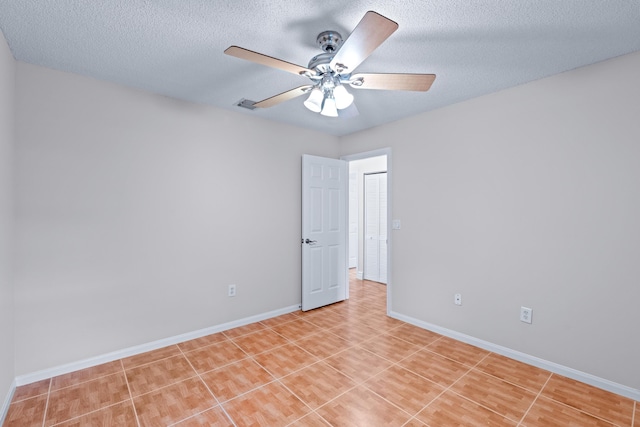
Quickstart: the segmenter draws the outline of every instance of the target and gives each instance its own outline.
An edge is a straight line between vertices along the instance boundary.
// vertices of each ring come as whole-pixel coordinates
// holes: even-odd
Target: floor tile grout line
[[[234,339],[231,339],[232,342],[250,357],[256,356],[276,349],[288,344],[293,343],[293,341],[273,330],[269,327],[268,327],[264,329],[267,329],[272,330],[271,331],[287,341],[286,343],[274,346],[262,351],[255,354],[251,354],[246,350],[241,347],[238,343],[236,343]],[[237,338],[245,337],[254,333],[258,333],[262,331],[256,331],[252,333],[244,335]]]
[[[37,394],[24,397],[25,398],[16,399],[15,394],[13,397],[10,402],[10,405],[17,403],[24,402],[24,401],[40,397],[45,395],[49,393],[49,387],[48,385],[47,391],[42,392]],[[42,381],[49,380],[49,381],[53,378],[46,378]],[[21,387],[25,387],[30,385],[32,384],[27,384],[23,386]],[[36,383],[31,383],[34,384]]]
[[[492,353],[489,353],[479,360],[472,368],[467,365],[461,364],[463,366],[468,368],[464,373],[449,385],[443,388],[442,392],[439,394],[426,405],[419,410],[416,415],[423,411],[437,400],[444,394],[448,391],[458,382],[476,367],[480,363],[487,357]],[[409,371],[421,377],[430,381],[429,379],[410,370]],[[466,399],[476,404],[479,403]],[[451,391],[456,394],[458,393]],[[441,384],[435,383],[439,385]]]
[[[312,414],[316,415],[324,422],[330,427],[334,427],[333,424],[332,424],[319,414],[316,410],[312,410],[312,411],[286,425],[285,427],[289,427],[292,426],[308,416]]]
[[[310,411],[311,412],[308,412],[297,420],[293,421],[292,423],[300,420],[301,419],[307,416],[311,413],[316,411],[309,405],[309,404],[288,387],[281,381],[281,378],[276,379],[276,380],[280,386],[284,388],[290,393],[307,407]],[[291,423],[288,424],[289,426]]]
[[[44,396],[48,394],[48,390],[47,392],[40,393],[36,395],[32,396],[31,396],[17,400],[11,400],[10,405],[16,404],[27,401],[28,400],[35,399],[39,397]]]
[[[383,397],[379,395],[372,390],[365,386],[365,382],[387,370],[389,368],[386,368],[379,373],[374,375],[367,380],[359,381],[345,373],[339,370],[330,364],[325,362],[328,367],[338,373],[353,381],[354,385],[343,392],[335,396],[315,409],[311,408],[307,403],[294,392],[287,387],[281,380],[286,377],[316,364],[322,363],[327,359],[348,350],[347,348],[324,359],[318,361],[312,364],[291,373],[276,380],[284,387],[300,400],[328,424],[331,425],[328,421],[323,418],[320,414],[317,414],[317,410],[323,407],[347,393],[361,386],[372,392],[389,403],[396,407],[393,403],[388,401]],[[369,350],[363,348],[364,352]],[[309,415],[309,413],[304,415],[305,417]],[[398,407],[401,411],[403,409]],[[305,418],[303,416],[299,419]],[[407,412],[403,410],[403,412]],[[296,420],[295,422],[300,420]]]
[[[299,372],[305,369],[320,363],[323,361],[321,360],[316,360],[312,363],[304,366],[279,377],[277,376],[269,370],[266,366],[262,365],[259,361],[255,360],[252,360],[257,364],[276,380],[280,380],[281,379]],[[312,355],[314,357],[318,358],[317,357]]]
[[[312,411],[316,412],[320,409],[326,406],[337,399],[350,392],[360,386],[362,384],[359,384],[355,383],[354,385],[341,393],[340,393],[321,405],[320,405],[315,409]]]
[[[339,373],[343,375],[349,379],[354,382],[354,386],[348,389],[342,393],[336,396],[314,410],[314,413],[318,409],[337,399],[341,396],[361,386],[373,393],[395,407],[406,413],[412,418],[411,414],[405,410],[377,393],[366,385],[366,381],[367,382],[376,377],[380,375],[391,368],[391,367],[395,366],[400,362],[393,362],[387,359],[383,358],[385,360],[391,363],[390,367],[385,368],[381,371],[364,380],[358,381],[358,380],[339,370],[330,364],[326,363],[330,368]],[[382,357],[364,348],[360,348],[364,351],[366,351],[376,356]],[[360,347],[358,345],[354,347]],[[322,362],[322,360],[316,363]],[[416,350],[417,352],[421,350]],[[340,352],[335,354],[342,353]]]
[[[515,420],[516,419],[511,418],[507,415],[502,414],[491,408],[474,400],[471,398],[463,395],[453,390],[448,390],[452,393],[460,397],[461,398],[470,402],[505,419],[517,424],[519,422]]]
[[[248,357],[213,369],[202,373],[201,375],[203,375],[216,370],[226,367],[244,360],[250,360],[261,368],[265,370],[273,379],[268,382],[239,394],[229,399],[223,401],[219,401],[221,405],[242,396],[257,390],[275,382],[279,381],[279,379],[284,378],[316,364],[321,363],[323,359],[316,360],[311,364],[286,374],[280,378],[277,377],[264,366],[257,361],[254,356],[248,355]],[[257,356],[267,352],[263,352],[256,355]],[[275,349],[283,346],[278,346],[273,348]],[[311,355],[317,358],[318,357],[308,352]],[[305,350],[301,348],[302,350],[307,351]]]
[[[216,367],[207,371],[202,372],[202,375],[212,371],[228,366],[246,359],[252,357],[249,353],[232,340],[228,338],[228,341],[241,351],[247,356],[244,358],[232,361]],[[197,351],[199,351],[207,347],[223,343],[224,341],[205,346],[192,350],[186,352],[179,348],[182,354],[196,372],[200,374],[190,362],[188,354]]]
[[[232,365],[252,358],[252,356],[244,354],[247,356],[236,360],[233,360],[229,362],[215,367],[211,369],[205,370],[207,371],[198,372],[198,374],[203,375],[207,374],[220,369],[228,367]],[[187,360],[189,360],[188,357]]]
[[[500,416],[508,420],[518,423],[519,422],[506,416],[508,415],[501,414],[495,410],[484,405],[483,404],[463,395],[453,390],[448,390],[466,400],[475,404]],[[482,371],[477,369],[480,363],[489,357],[489,356],[494,353],[490,352],[481,359],[468,371],[452,384],[449,389],[456,383],[461,379],[467,375],[472,371],[476,370],[482,373]],[[527,392],[529,390],[523,389]]]
[[[586,411],[554,399],[546,396],[540,396],[544,399],[546,399],[564,407],[568,408],[580,413],[599,420],[616,427],[622,427],[617,422],[607,419],[603,418],[602,416],[596,415]]]
[[[62,424],[67,423],[70,421],[76,420],[83,417],[99,412],[103,410],[108,409],[121,404],[127,401],[129,399],[124,399],[124,400],[109,404],[109,405],[92,410],[72,417],[55,423],[49,427],[53,427],[58,426]]]
[[[167,384],[161,386],[137,395],[133,396],[133,394],[132,393],[132,398],[139,398],[141,397],[167,388],[184,382],[195,378],[199,376],[198,375],[197,373],[193,375],[186,378],[183,378],[171,383]]]
[[[45,427],[46,423],[46,419],[49,405],[49,402],[53,380],[51,377],[49,380],[49,384],[45,406],[43,413],[42,427]]]
[[[365,340],[354,344],[349,347],[332,354],[315,363],[325,362],[330,368],[353,381],[355,385],[329,400],[311,412],[316,413],[321,419],[331,426],[332,425],[317,412],[317,410],[325,406],[351,391],[359,387],[363,387],[393,406],[410,416],[409,420],[406,422],[414,418],[408,412],[389,401],[365,385],[366,382],[375,377],[381,374],[393,366],[397,365],[399,362],[393,362],[384,357],[377,354],[361,346],[360,345],[386,333],[388,331],[383,331],[382,333],[376,334]],[[365,380],[359,381],[342,372],[330,364],[324,361],[330,358],[354,348],[358,348],[391,363],[391,365],[378,373]],[[283,384],[282,385],[300,400],[308,406],[310,406],[296,394]],[[416,351],[400,360],[402,360],[422,350],[424,346],[420,346]],[[341,339],[343,338],[334,333],[334,335]],[[403,325],[399,325],[389,330],[394,329]],[[332,328],[328,328],[327,330],[329,333]],[[344,340],[350,343],[352,341]],[[310,414],[306,414],[305,417],[309,415]],[[288,424],[292,425],[293,423]]]
[[[87,380],[82,381],[66,386],[54,389],[52,384],[51,388],[52,388],[51,392],[56,392],[64,390],[70,388],[79,386],[87,383],[90,382],[98,380],[103,379],[110,376],[118,375],[120,372],[113,372],[113,373],[97,376]],[[51,377],[52,383],[53,379],[57,377]]]
[[[535,404],[538,400],[542,393],[544,389],[550,380],[552,376],[551,374],[550,374],[538,392],[536,396],[531,403],[519,421],[516,427],[519,427],[523,425],[522,423]]]
[[[181,352],[185,354],[188,353],[201,350],[208,347],[215,345],[221,344],[227,342],[231,342],[233,341],[225,336],[224,339],[220,340],[221,341],[214,342],[190,349],[184,349],[179,345],[190,341],[192,340],[185,341],[181,343],[176,344]]]
[[[384,369],[380,372],[374,375],[364,382],[371,380],[376,377],[381,375],[393,367],[396,366],[409,372],[436,385],[441,386],[441,385],[417,373],[412,371],[412,370],[400,365],[400,363],[404,361],[418,353],[423,350],[427,345],[421,347],[412,353],[394,362],[381,356],[376,354],[377,356],[382,357],[386,360],[392,363],[390,366]]]
[[[129,395],[129,399],[130,399],[136,421],[138,427],[140,427],[140,423],[132,392],[131,393],[131,388],[129,384],[129,382],[123,360],[121,359],[120,358],[120,363],[122,371],[123,372]]]
[[[536,391],[517,383],[516,382],[505,379],[484,371],[485,370],[483,370],[476,367],[474,369],[479,373],[493,378],[503,382],[517,387],[524,390],[532,393],[537,394],[542,391],[547,382],[550,377],[550,375],[541,387],[540,390]]]
[[[425,350],[429,352],[438,356],[466,367],[476,368],[478,364],[479,363],[491,354],[491,352],[488,354],[482,357],[482,358],[479,362],[475,363],[472,365],[468,363],[462,362],[454,359],[448,356],[433,350],[434,349],[427,348],[432,344],[428,344],[421,350]]]
[[[266,386],[275,382],[279,382],[280,378],[277,377],[255,359],[256,356],[263,354],[269,351],[269,350],[266,351],[255,355],[255,356],[250,355],[246,358],[241,360],[250,360],[261,368],[265,370],[273,379],[268,382],[239,394],[229,399],[220,402],[221,406],[226,403],[245,395],[260,389]],[[297,370],[291,372],[281,378],[291,375],[304,369],[308,367],[316,364],[321,362],[323,360],[318,360],[313,363],[305,366]],[[238,363],[240,361],[235,361],[224,366],[228,366],[234,363]],[[216,368],[210,371],[204,372],[207,373],[221,368]],[[281,347],[284,345],[273,347],[276,349]],[[312,356],[317,357],[311,354]]]
[[[220,401],[217,397],[212,391],[206,382],[195,368],[184,352],[180,349],[184,358],[188,361],[187,362],[196,374],[199,379],[213,398],[217,404],[205,410],[177,422],[172,424],[178,424],[176,423],[181,422],[200,414],[219,406],[224,413],[227,417],[232,423],[234,427],[237,427],[236,423],[230,415],[222,405]]]
[[[346,374],[339,371],[329,364],[330,367],[351,379],[356,385],[342,394],[344,394],[356,388],[361,386],[405,413],[411,417],[406,421],[408,422],[415,417],[402,408],[377,393],[366,385],[366,383],[374,378],[379,376],[393,367],[398,366],[404,369],[399,363],[417,353],[426,347],[426,345],[415,344],[405,340],[402,341],[419,346],[416,350],[403,358],[395,362],[366,348],[362,347],[363,344],[372,340],[382,335],[381,333],[355,345],[351,348],[357,347],[364,351],[368,352],[392,364],[367,379],[358,382],[356,379],[350,377]],[[324,404],[323,406],[336,399],[342,395],[339,395]],[[434,384],[439,385],[425,378],[424,379]],[[410,373],[416,374],[411,371],[407,369]],[[429,404],[433,402],[433,400],[429,402]],[[416,413],[417,415],[422,409]],[[385,331],[383,334],[388,334]],[[396,327],[402,326],[401,324]]]
[[[272,328],[259,321],[258,321],[234,328],[230,328],[224,331],[219,332],[221,333],[228,339],[232,340],[238,338],[244,337],[255,333],[260,332],[265,329],[269,329]],[[229,336],[226,332],[245,327],[251,325],[255,324],[258,323],[263,326],[263,328],[257,329],[250,332],[245,333],[235,336]]]
[[[161,350],[167,349],[174,346],[180,350],[177,344],[174,344],[167,346],[136,355],[121,359],[123,368],[126,370],[129,370],[148,365],[177,356],[179,354],[175,354],[155,360],[128,367],[124,367],[124,360],[133,358],[134,357],[149,353],[152,353]]]
[[[229,399],[225,400],[220,403],[221,406],[241,397],[258,390],[263,388],[278,381],[277,377],[265,383],[251,389],[243,392]]]
[[[608,419],[602,417],[602,416],[594,414],[583,409],[565,403],[547,396],[540,396],[546,399],[556,403],[564,407],[569,408],[580,413],[605,422],[617,427],[621,427],[616,423],[618,422]],[[553,376],[561,376],[557,374],[551,373],[549,380],[550,381]],[[633,421],[633,409],[632,411],[632,423]],[[615,395],[623,398],[624,396]],[[542,391],[541,389],[541,395],[544,388],[544,386]]]
[[[366,382],[378,376],[380,374],[376,374],[361,384],[360,385],[364,387],[368,390],[384,400],[388,403],[394,406],[402,411],[408,415],[409,415],[409,419],[405,423],[410,421],[412,419],[418,414],[425,408],[435,401],[441,394],[431,400],[414,414],[413,415],[398,405],[392,402],[372,389],[367,386]]]

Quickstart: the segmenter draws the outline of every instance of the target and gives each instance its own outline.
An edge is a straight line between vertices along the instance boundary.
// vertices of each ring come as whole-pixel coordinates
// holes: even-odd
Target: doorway
[[[387,284],[387,174],[385,170],[384,172],[364,173],[364,208],[363,215],[364,219],[363,224],[364,243],[362,248],[363,252],[363,279],[373,281],[384,284]]]
[[[340,157],[348,162],[349,166],[348,227],[349,236],[348,263],[349,276],[354,277],[359,280],[365,279],[378,281],[387,285],[387,313],[391,308],[391,273],[390,269],[391,243],[389,232],[390,228],[391,192],[391,149],[387,148],[378,150]],[[366,177],[377,176],[376,180],[378,187],[383,186],[384,203],[381,204],[380,191],[377,197],[369,197],[369,204],[377,207],[378,219],[376,226],[376,233],[367,233],[365,215],[367,198],[365,192]],[[370,215],[369,223],[370,227],[373,219]],[[386,179],[379,180],[383,173]],[[371,275],[372,269],[376,269],[375,274]],[[375,262],[367,262],[367,254],[370,260]],[[380,266],[382,266],[382,277],[380,273]],[[380,242],[384,243],[381,248]]]

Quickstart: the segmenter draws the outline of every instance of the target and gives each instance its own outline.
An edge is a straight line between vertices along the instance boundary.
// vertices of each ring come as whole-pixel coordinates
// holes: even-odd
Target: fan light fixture
[[[305,107],[312,111],[317,113],[321,112],[324,99],[324,95],[323,91],[319,88],[315,86],[311,92],[308,98],[304,103]]]
[[[328,92],[325,96],[322,109],[321,114],[322,115],[330,117],[338,117],[338,111],[337,107],[336,100],[332,94]]]
[[[304,103],[305,107],[314,112],[319,113],[325,116],[334,117],[338,117],[338,111],[349,107],[353,102],[354,98],[338,80],[337,84],[334,79],[324,79],[312,89],[310,95]]]

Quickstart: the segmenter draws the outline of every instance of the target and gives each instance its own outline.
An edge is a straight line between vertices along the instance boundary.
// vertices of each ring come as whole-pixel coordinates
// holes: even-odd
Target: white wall
[[[1,31],[0,33],[0,420],[2,416],[2,407],[14,378],[14,339],[13,320],[14,314],[13,287],[11,270],[12,224],[12,173],[14,137],[14,112],[15,62]]]
[[[301,154],[338,157],[338,138],[266,121],[244,114],[181,102],[82,77],[17,62],[16,157],[16,215],[17,229],[16,290],[16,375],[21,375],[293,305],[300,304],[300,256]],[[237,297],[227,298],[227,284],[237,284]]]
[[[637,372],[640,287],[640,200],[639,87],[640,54],[632,54],[342,138],[335,138],[218,109],[184,103],[77,76],[17,63],[15,175],[16,212],[15,325],[16,375],[21,375],[298,303],[300,298],[300,154],[305,153],[335,157],[390,146],[394,150],[393,218],[402,219],[403,229],[394,232],[393,311],[640,389]],[[11,95],[0,95],[0,148],[11,150]],[[5,47],[0,64],[2,88],[10,88],[14,64]],[[534,324],[526,325],[517,321],[520,304],[534,308]],[[0,183],[0,202],[11,201],[11,187]],[[238,297],[226,298],[226,285],[238,284]],[[13,377],[3,360],[0,369],[1,382]],[[464,306],[453,306],[452,295],[461,291]],[[2,285],[3,299],[10,298],[11,287]],[[10,338],[11,329],[2,328],[0,339]],[[0,225],[7,227],[12,219],[5,216]],[[0,155],[3,170],[8,157]]]
[[[393,148],[393,218],[402,219],[402,230],[393,232],[393,311],[638,389],[639,389],[640,261],[640,89],[640,53],[635,53],[342,138],[342,155],[386,147]],[[532,326],[518,321],[521,304],[533,308]],[[453,305],[453,294],[462,292],[463,306]]]

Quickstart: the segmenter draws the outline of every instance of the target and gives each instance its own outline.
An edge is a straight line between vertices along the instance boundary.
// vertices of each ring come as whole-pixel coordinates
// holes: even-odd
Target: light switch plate
[[[392,229],[396,230],[400,230],[401,228],[401,221],[399,220],[393,220],[392,223]]]

